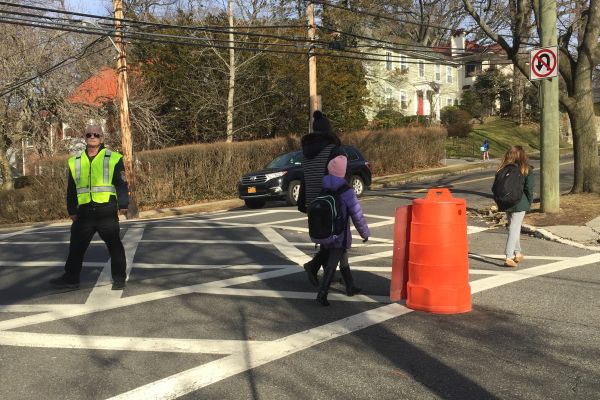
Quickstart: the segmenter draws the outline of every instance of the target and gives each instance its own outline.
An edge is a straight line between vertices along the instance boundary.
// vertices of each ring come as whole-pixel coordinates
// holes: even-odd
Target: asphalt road
[[[86,255],[81,290],[58,292],[49,287],[48,280],[61,272],[68,248],[68,225],[58,225],[0,234],[0,399],[153,399],[600,399],[600,308],[598,300],[600,253],[525,236],[521,237],[526,259],[516,271],[501,267],[506,230],[490,227],[483,221],[469,214],[469,270],[473,311],[459,315],[437,315],[413,311],[398,303],[389,304],[394,209],[408,203],[431,185],[449,185],[456,196],[466,198],[470,209],[488,206],[493,172],[487,171],[368,192],[362,202],[373,236],[365,246],[357,239],[349,257],[357,285],[364,289],[362,296],[346,297],[339,282],[332,287],[329,308],[320,307],[300,265],[316,250],[307,238],[305,217],[294,209],[277,204],[261,210],[241,210],[164,219],[126,222],[121,225],[130,271],[128,285],[123,293],[110,291],[108,253],[97,237]],[[561,188],[567,190],[573,175],[566,163],[561,173]]]

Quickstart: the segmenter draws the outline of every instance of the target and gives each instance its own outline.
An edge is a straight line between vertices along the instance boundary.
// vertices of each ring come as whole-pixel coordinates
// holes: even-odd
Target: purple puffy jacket
[[[350,189],[344,192],[340,195],[341,207],[346,223],[344,235],[340,235],[339,239],[331,245],[326,247],[341,248],[351,249],[352,236],[350,230],[350,226],[348,216],[352,218],[353,223],[361,237],[364,239],[370,237],[370,232],[366,220],[364,216],[358,199],[354,190]],[[345,179],[331,175],[326,175],[323,179],[323,188],[335,190],[347,183]]]

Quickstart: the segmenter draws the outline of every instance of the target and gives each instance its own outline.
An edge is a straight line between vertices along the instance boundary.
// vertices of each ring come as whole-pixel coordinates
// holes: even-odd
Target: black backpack
[[[334,191],[329,189],[322,189],[320,195],[315,198],[310,204],[307,211],[309,230],[309,236],[313,242],[323,245],[328,245],[333,244],[340,235],[343,234],[346,222],[341,207],[342,203],[340,197],[340,195],[351,188],[347,184],[343,184],[341,187]]]
[[[525,178],[521,173],[519,167],[515,164],[508,164],[496,173],[495,179],[492,188],[492,192],[499,211],[504,211],[517,204],[521,199],[523,195],[524,182]]]

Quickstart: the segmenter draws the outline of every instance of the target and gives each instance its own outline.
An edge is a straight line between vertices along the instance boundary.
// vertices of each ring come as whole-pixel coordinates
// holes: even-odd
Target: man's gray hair
[[[96,124],[92,124],[94,125],[90,125],[86,126],[85,131],[85,133],[98,133],[103,134],[103,130],[101,126]]]

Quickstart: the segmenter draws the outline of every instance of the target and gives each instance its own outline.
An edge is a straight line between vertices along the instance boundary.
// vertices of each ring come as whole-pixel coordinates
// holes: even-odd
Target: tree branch
[[[600,35],[600,1],[594,0],[590,0],[588,11],[587,22],[586,28],[580,48],[580,55],[583,51],[587,57],[590,57],[591,68],[600,63],[600,48],[598,44],[598,40]]]

